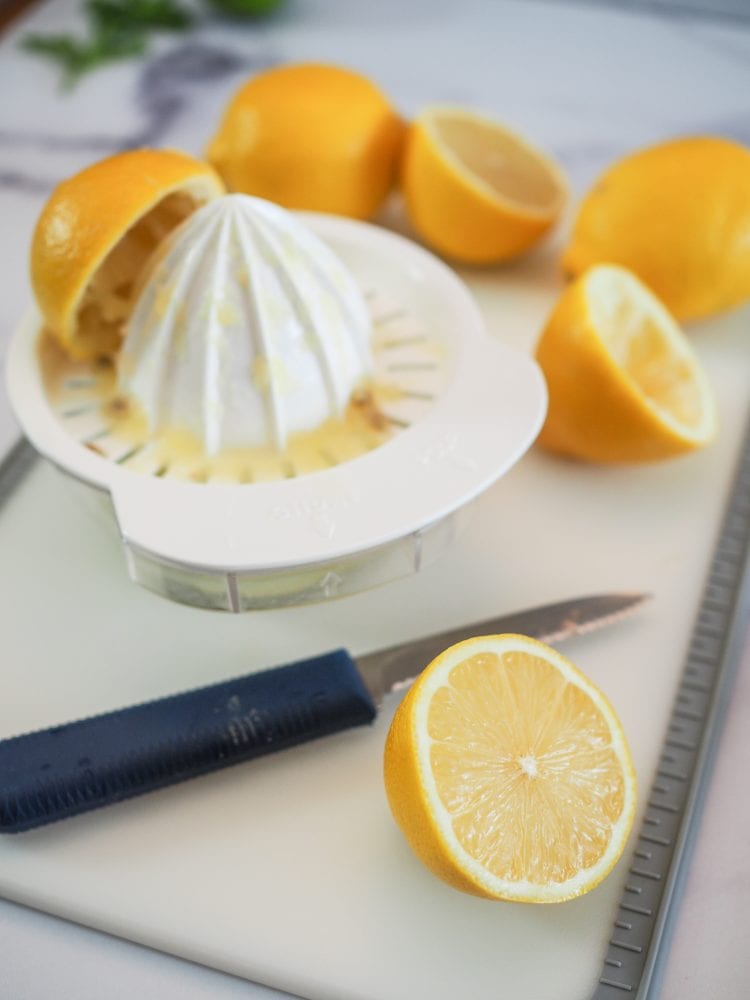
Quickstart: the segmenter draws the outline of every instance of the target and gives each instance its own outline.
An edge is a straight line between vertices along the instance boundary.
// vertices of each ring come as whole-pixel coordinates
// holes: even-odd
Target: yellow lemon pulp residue
[[[111,360],[102,357],[96,367],[96,387],[92,396],[101,420],[102,430],[123,442],[123,452],[128,454],[128,467],[134,471],[168,476],[198,483],[216,481],[248,483],[281,479],[323,470],[364,455],[389,440],[395,430],[380,409],[398,392],[391,386],[373,384],[354,394],[341,418],[331,418],[314,430],[292,434],[283,453],[270,446],[227,449],[214,456],[207,456],[202,444],[190,431],[177,427],[169,427],[155,435],[150,433],[146,416],[136,402],[118,394],[115,368]],[[88,378],[89,368],[73,363],[49,334],[39,340],[39,357],[48,397],[54,407],[79,367]],[[100,436],[87,445],[96,452],[104,454]]]

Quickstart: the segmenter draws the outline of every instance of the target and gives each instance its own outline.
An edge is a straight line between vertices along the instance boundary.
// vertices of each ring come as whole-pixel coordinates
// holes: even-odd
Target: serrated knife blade
[[[635,611],[648,599],[649,595],[641,593],[606,593],[571,599],[523,610],[437,633],[358,657],[356,663],[368,689],[378,705],[388,692],[408,687],[420,672],[436,656],[451,645],[471,637],[494,634],[513,633],[525,635],[552,644],[614,624]]]
[[[456,642],[476,635],[515,632],[553,643],[616,622],[639,607],[647,597],[641,594],[604,594],[569,600],[478,622],[359,657],[356,663],[343,648],[309,659],[27,734],[0,740],[0,832],[15,833],[78,814],[345,729],[372,722],[384,694],[409,684],[436,654]]]

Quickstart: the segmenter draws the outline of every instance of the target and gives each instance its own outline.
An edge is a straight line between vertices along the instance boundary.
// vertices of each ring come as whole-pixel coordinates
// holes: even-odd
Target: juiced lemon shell
[[[270,445],[282,450],[291,433],[310,430],[343,413],[353,393],[371,375],[370,319],[362,294],[341,261],[293,215],[264,200],[236,194],[220,198],[196,212],[169,238],[143,287],[130,320],[118,363],[118,387],[141,406],[153,433],[176,427],[198,437],[209,456],[230,448]]]
[[[603,264],[592,268],[565,289],[548,320],[534,352],[547,381],[549,402],[546,420],[538,440],[541,446],[555,452],[594,462],[643,462],[670,459],[707,445],[715,437],[717,421],[713,391],[689,342],[668,311],[635,275],[621,267]]]
[[[220,179],[209,165],[176,150],[136,149],[99,160],[58,185],[43,208],[34,231],[30,257],[30,274],[37,305],[47,326],[69,355],[78,360],[90,360],[118,349],[123,322],[132,306],[132,287],[148,257],[163,236],[200,205],[224,193]]]

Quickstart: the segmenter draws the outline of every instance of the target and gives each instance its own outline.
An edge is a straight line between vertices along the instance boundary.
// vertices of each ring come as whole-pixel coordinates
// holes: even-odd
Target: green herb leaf
[[[236,17],[263,18],[275,12],[281,7],[283,0],[206,0],[209,4],[223,13]]]
[[[139,34],[101,34],[92,39],[81,40],[68,35],[29,35],[23,39],[22,44],[26,50],[48,56],[58,63],[63,72],[63,87],[69,89],[83,74],[108,61],[129,57],[142,53],[145,47],[145,40]]]
[[[192,14],[172,0],[88,0],[86,5],[89,16],[96,26],[109,30],[157,29],[168,30],[183,30],[189,27],[193,22]]]
[[[49,57],[58,63],[63,73],[63,88],[69,89],[86,73],[108,62],[140,55],[146,50],[146,33],[150,30],[184,30],[192,24],[192,15],[173,0],[87,0],[86,11],[89,24],[89,37],[81,39],[71,35],[48,35],[32,34],[23,38],[21,44],[26,50]]]

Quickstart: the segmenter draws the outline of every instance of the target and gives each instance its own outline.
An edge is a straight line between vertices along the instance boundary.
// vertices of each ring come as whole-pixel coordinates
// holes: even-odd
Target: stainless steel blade
[[[410,685],[421,671],[436,656],[451,645],[473,636],[507,633],[515,633],[529,636],[548,643],[555,643],[615,623],[633,612],[649,599],[650,595],[641,593],[615,593],[594,595],[572,599],[507,614],[431,635],[355,658],[357,665],[376,704],[380,703],[385,694]]]

